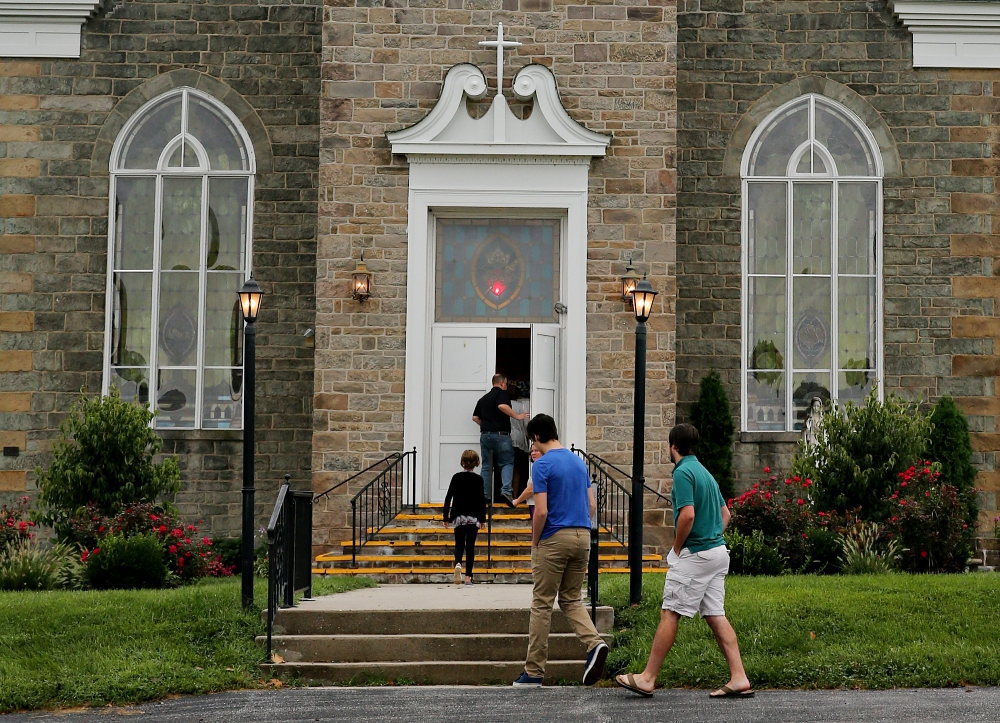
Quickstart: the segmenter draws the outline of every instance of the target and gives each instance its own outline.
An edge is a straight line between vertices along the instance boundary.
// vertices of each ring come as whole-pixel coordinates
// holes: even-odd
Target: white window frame
[[[776,109],[755,129],[744,151],[741,165],[741,431],[757,434],[782,434],[796,431],[793,398],[795,373],[809,373],[817,370],[794,369],[793,338],[793,280],[798,277],[829,277],[831,286],[830,369],[817,371],[830,373],[830,397],[836,404],[839,394],[839,308],[838,277],[872,278],[870,274],[839,274],[839,183],[862,182],[876,184],[875,253],[875,309],[876,319],[875,370],[879,399],[884,395],[883,286],[883,190],[884,166],[878,144],[870,129],[852,112],[841,104],[818,94],[810,93],[795,98]],[[785,278],[785,368],[781,371],[784,376],[785,431],[750,430],[748,426],[749,328],[749,278]],[[832,183],[831,200],[831,251],[830,274],[794,274],[792,246],[793,204],[793,184],[811,182]],[[749,274],[749,184],[766,182],[786,184],[786,242],[784,274]],[[818,102],[833,108],[847,119],[861,135],[875,163],[875,174],[868,176],[837,175],[829,171],[835,164],[824,147],[815,140],[815,110]],[[790,156],[784,176],[749,176],[750,161],[763,134],[784,116],[789,108],[803,103],[804,98],[808,104],[808,138]],[[822,153],[828,170],[825,174],[801,174],[794,171],[803,153],[814,147]]]
[[[227,106],[209,94],[190,87],[184,86],[166,92],[144,104],[128,121],[119,133],[113,146],[110,159],[108,262],[106,286],[106,314],[102,394],[107,395],[111,382],[111,362],[114,315],[115,233],[117,228],[116,209],[116,185],[118,177],[155,177],[155,202],[150,324],[149,391],[149,408],[156,410],[158,357],[159,307],[163,190],[164,178],[202,178],[201,231],[198,272],[199,288],[196,376],[195,426],[191,427],[164,427],[173,430],[201,430],[203,425],[204,365],[207,271],[205,264],[208,238],[208,195],[210,178],[243,178],[247,180],[247,219],[244,246],[244,280],[249,279],[252,271],[252,247],[256,161],[252,142],[243,124]],[[189,134],[187,127],[189,98],[195,96],[222,114],[237,131],[247,156],[247,170],[213,170],[209,168],[208,157],[199,139]],[[177,95],[182,96],[181,134],[165,143],[156,169],[128,169],[121,167],[125,143],[135,128],[150,111]],[[188,142],[200,159],[197,167],[167,167],[170,157],[178,145]],[[243,428],[242,415],[239,429]],[[157,426],[155,417],[151,425]]]

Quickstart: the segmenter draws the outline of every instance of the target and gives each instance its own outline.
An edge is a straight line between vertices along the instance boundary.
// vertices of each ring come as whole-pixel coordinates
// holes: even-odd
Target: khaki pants
[[[581,601],[583,584],[588,568],[590,538],[590,531],[582,528],[563,528],[542,541],[532,551],[533,595],[529,627],[529,640],[525,670],[531,677],[544,677],[553,604],[558,592],[559,607],[570,623],[576,635],[585,645],[588,652],[603,642]]]

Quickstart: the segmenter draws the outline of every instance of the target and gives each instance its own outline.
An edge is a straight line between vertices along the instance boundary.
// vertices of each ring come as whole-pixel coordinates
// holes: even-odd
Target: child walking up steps
[[[465,577],[465,584],[472,584],[475,555],[475,542],[478,531],[485,524],[486,509],[482,478],[472,471],[480,464],[479,454],[473,450],[465,450],[461,457],[461,464],[464,471],[455,474],[451,480],[444,504],[443,515],[445,527],[450,523],[454,526],[455,542],[455,564],[454,581],[456,585],[462,584],[462,565],[463,553],[466,560]]]

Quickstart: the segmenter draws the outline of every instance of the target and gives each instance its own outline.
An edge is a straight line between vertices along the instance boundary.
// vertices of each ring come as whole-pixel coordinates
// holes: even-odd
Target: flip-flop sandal
[[[755,695],[755,691],[751,689],[744,691],[735,691],[725,685],[709,695],[710,698],[753,698]],[[721,690],[723,694],[716,694]]]
[[[636,683],[633,674],[630,673],[623,675],[627,682],[622,682],[622,675],[615,676],[615,682],[620,686],[643,697],[648,698],[653,697],[653,692],[641,689]]]

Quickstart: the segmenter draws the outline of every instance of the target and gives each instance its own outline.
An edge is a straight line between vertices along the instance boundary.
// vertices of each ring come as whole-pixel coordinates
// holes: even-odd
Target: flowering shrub
[[[730,570],[732,574],[753,576],[762,575],[774,576],[782,574],[786,561],[773,545],[765,540],[760,530],[755,530],[749,535],[745,535],[736,529],[726,530],[725,537],[726,543],[730,553]]]
[[[197,527],[191,524],[184,525],[157,506],[150,503],[137,503],[110,517],[101,516],[93,506],[86,507],[86,514],[71,520],[67,526],[68,536],[84,547],[83,562],[93,556],[109,536],[128,538],[141,535],[149,535],[159,543],[164,562],[168,569],[179,581],[184,582],[208,575],[221,576],[232,575],[232,569],[224,565],[213,552],[211,539],[201,536]]]
[[[745,537],[751,537],[757,530],[766,541],[781,550],[790,571],[803,571],[809,564],[809,548],[808,533],[810,529],[818,526],[817,517],[812,511],[812,480],[795,476],[780,481],[775,474],[761,479],[748,490],[737,497],[728,501],[732,514],[731,527]],[[765,468],[765,475],[771,471]]]
[[[36,524],[30,520],[26,519],[30,503],[29,496],[20,497],[16,506],[9,508],[5,505],[0,505],[0,548],[4,548],[9,543],[20,544],[34,538],[36,534],[32,531]]]
[[[975,531],[967,522],[974,501],[972,489],[962,491],[942,479],[938,464],[924,460],[899,474],[898,488],[885,500],[890,512],[886,525],[886,535],[901,544],[900,565],[902,569],[913,572],[956,572],[964,570],[972,549],[972,542]]]
[[[151,533],[133,535],[128,537],[120,533],[105,536],[101,541],[101,546],[83,554],[88,583],[95,589],[124,589],[159,588],[165,586],[169,575],[159,540]]]

